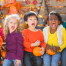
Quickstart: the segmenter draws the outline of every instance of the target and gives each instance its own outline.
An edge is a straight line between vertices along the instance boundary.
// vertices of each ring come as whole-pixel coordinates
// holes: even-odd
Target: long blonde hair
[[[19,15],[17,14],[14,14],[7,16],[4,21],[3,23],[3,27],[4,39],[6,39],[6,37],[9,31],[8,27],[8,23],[10,19],[10,18],[14,18],[17,19],[18,25],[16,31],[17,32],[21,32],[22,33],[23,28],[22,28]]]

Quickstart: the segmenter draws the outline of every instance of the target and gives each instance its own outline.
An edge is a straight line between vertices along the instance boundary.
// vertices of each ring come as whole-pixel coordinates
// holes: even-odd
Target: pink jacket
[[[4,29],[0,28],[0,35],[3,40],[4,40],[4,37],[3,30]]]

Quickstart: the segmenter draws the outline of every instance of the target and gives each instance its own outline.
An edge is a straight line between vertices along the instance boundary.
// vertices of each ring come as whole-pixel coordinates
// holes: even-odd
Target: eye
[[[34,20],[36,20],[35,18]]]
[[[11,24],[13,23],[11,22],[10,22]]]
[[[58,20],[56,17],[54,20]]]
[[[30,20],[32,20],[31,18]]]
[[[48,19],[51,20],[53,19]]]

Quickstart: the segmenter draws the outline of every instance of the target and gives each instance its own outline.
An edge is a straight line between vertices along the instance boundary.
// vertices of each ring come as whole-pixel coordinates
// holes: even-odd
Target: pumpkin
[[[4,59],[6,54],[6,53],[7,52],[3,50],[1,53],[1,55]]]
[[[46,53],[50,55],[55,55],[57,53],[49,49],[48,50],[47,48]]]
[[[33,50],[33,54],[36,56],[40,56],[43,55],[39,52],[41,51],[40,47],[35,47]]]

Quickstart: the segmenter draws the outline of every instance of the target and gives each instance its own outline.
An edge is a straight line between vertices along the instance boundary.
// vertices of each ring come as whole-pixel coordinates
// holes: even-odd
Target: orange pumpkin
[[[46,53],[50,55],[55,55],[57,53],[49,49],[47,49]]]
[[[4,59],[6,54],[6,53],[7,52],[3,50],[1,53],[1,55]]]
[[[40,56],[43,55],[39,52],[41,51],[40,47],[35,47],[33,50],[33,54],[36,56]]]

